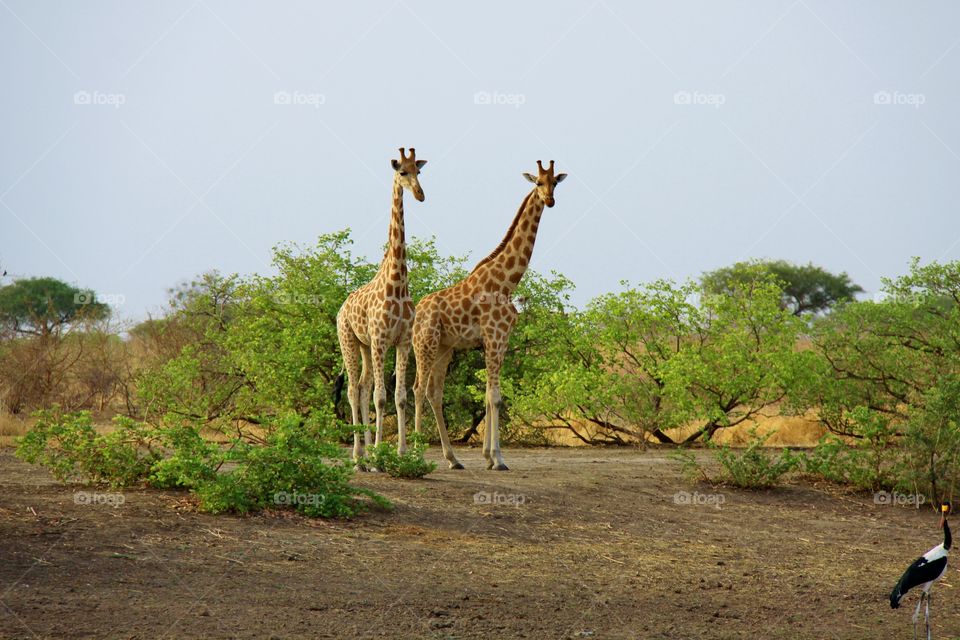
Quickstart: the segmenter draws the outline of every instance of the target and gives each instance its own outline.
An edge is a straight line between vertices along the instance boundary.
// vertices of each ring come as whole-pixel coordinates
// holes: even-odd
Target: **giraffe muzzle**
[[[413,194],[417,201],[422,202],[425,200],[425,196],[422,190],[423,189],[416,189],[413,193]]]
[[[546,207],[551,208],[554,206],[555,202],[554,198],[550,197],[545,200],[545,203]]]

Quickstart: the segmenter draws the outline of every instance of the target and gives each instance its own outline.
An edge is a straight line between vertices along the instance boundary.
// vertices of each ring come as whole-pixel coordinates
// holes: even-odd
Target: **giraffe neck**
[[[511,294],[516,288],[526,271],[531,258],[544,205],[534,188],[525,198],[507,233],[496,249],[476,266],[471,275],[486,280],[491,280],[499,285],[498,290],[505,294]]]
[[[400,284],[399,295],[406,294],[407,279],[405,233],[403,203],[403,189],[399,180],[399,176],[395,175],[393,183],[392,208],[387,247],[377,276]]]

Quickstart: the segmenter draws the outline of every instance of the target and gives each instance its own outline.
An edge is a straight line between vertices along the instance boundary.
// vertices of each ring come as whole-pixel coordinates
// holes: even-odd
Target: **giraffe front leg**
[[[395,401],[397,412],[398,434],[398,455],[404,455],[406,451],[406,406],[407,400],[406,377],[407,362],[410,349],[410,343],[405,344],[399,344],[396,349],[396,365],[395,372],[396,378]]]

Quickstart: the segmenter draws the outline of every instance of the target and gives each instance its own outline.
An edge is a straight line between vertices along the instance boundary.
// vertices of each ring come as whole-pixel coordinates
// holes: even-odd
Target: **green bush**
[[[408,437],[408,450],[402,455],[398,454],[395,445],[384,441],[379,445],[375,445],[369,448],[366,463],[372,468],[384,471],[393,477],[404,478],[420,478],[434,471],[437,466],[435,462],[425,461],[424,454],[428,446],[426,439],[422,434],[414,433]]]
[[[114,418],[114,430],[105,434],[98,434],[87,411],[63,414],[57,407],[36,412],[37,423],[28,433],[18,440],[16,455],[27,462],[46,466],[58,481],[65,482],[79,480],[118,487],[128,486],[146,482],[153,466],[160,458],[154,438],[146,426],[121,416]]]
[[[804,468],[807,473],[838,483],[847,484],[861,490],[889,490],[896,489],[905,471],[903,461],[906,450],[897,437],[897,432],[889,417],[859,406],[849,413],[848,420],[863,437],[853,444],[848,444],[839,438],[829,434],[823,437],[804,462]]]
[[[266,508],[291,507],[307,516],[336,517],[350,517],[373,507],[390,508],[389,501],[370,490],[352,486],[349,482],[353,475],[353,468],[347,451],[336,443],[337,435],[321,421],[309,420],[304,424],[297,415],[279,419],[263,446],[237,441],[223,458],[233,465],[228,472],[217,474],[212,481],[204,482],[195,488],[201,509],[213,513],[231,512],[246,513]]]
[[[793,453],[788,449],[783,449],[778,456],[763,446],[772,435],[773,431],[761,437],[756,435],[756,429],[751,429],[751,441],[745,449],[734,449],[728,445],[712,445],[715,455],[723,470],[725,481],[742,488],[757,489],[769,488],[777,484],[782,476],[798,467],[802,461],[802,456]]]
[[[213,513],[247,513],[263,509],[290,507],[307,516],[350,517],[373,507],[389,508],[390,502],[372,491],[350,485],[354,470],[347,451],[337,444],[341,435],[329,413],[306,419],[292,414],[265,425],[267,434],[262,444],[235,439],[226,450],[203,439],[194,423],[178,423],[173,426],[155,427],[125,418],[115,418],[113,432],[98,435],[87,412],[65,413],[53,410],[38,413],[38,424],[19,440],[17,454],[22,460],[46,466],[59,481],[83,481],[123,487],[145,484],[162,489],[187,488],[199,498],[199,509]],[[399,468],[402,473],[414,473],[413,457],[422,456],[423,448],[419,443],[413,456],[405,456]]]
[[[163,489],[172,489],[176,488],[195,489],[216,478],[218,470],[224,461],[224,454],[216,444],[206,441],[200,434],[199,426],[192,424],[179,424],[159,430],[166,447],[172,449],[172,454],[155,462],[151,470],[149,481],[152,486]]]

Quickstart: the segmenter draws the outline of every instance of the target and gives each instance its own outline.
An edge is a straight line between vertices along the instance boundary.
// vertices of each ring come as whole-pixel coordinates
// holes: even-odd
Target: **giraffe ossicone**
[[[337,331],[348,382],[348,396],[353,424],[365,426],[363,444],[357,431],[354,435],[353,460],[359,466],[362,462],[365,446],[370,446],[369,409],[372,391],[376,412],[375,443],[379,445],[383,439],[383,422],[386,399],[384,380],[384,362],[387,350],[396,347],[396,381],[395,398],[399,436],[399,453],[405,453],[406,427],[406,368],[411,345],[411,335],[415,309],[409,294],[403,208],[403,191],[410,191],[419,202],[425,200],[418,176],[426,161],[416,159],[415,149],[400,148],[400,159],[390,161],[394,171],[392,207],[387,246],[377,274],[369,283],[350,293],[337,314]]]
[[[420,432],[424,399],[428,400],[435,416],[445,459],[453,470],[463,468],[453,452],[442,411],[443,391],[447,368],[456,350],[483,347],[487,377],[485,400],[486,411],[483,452],[488,469],[507,470],[500,448],[499,413],[502,403],[500,388],[500,371],[511,331],[519,314],[512,300],[513,293],[528,268],[543,210],[554,206],[554,189],[567,175],[554,173],[554,161],[550,160],[548,169],[538,160],[538,175],[522,174],[536,186],[526,196],[500,244],[478,264],[464,280],[450,287],[427,295],[418,303],[413,328],[413,343],[417,372],[414,386],[416,431]]]

